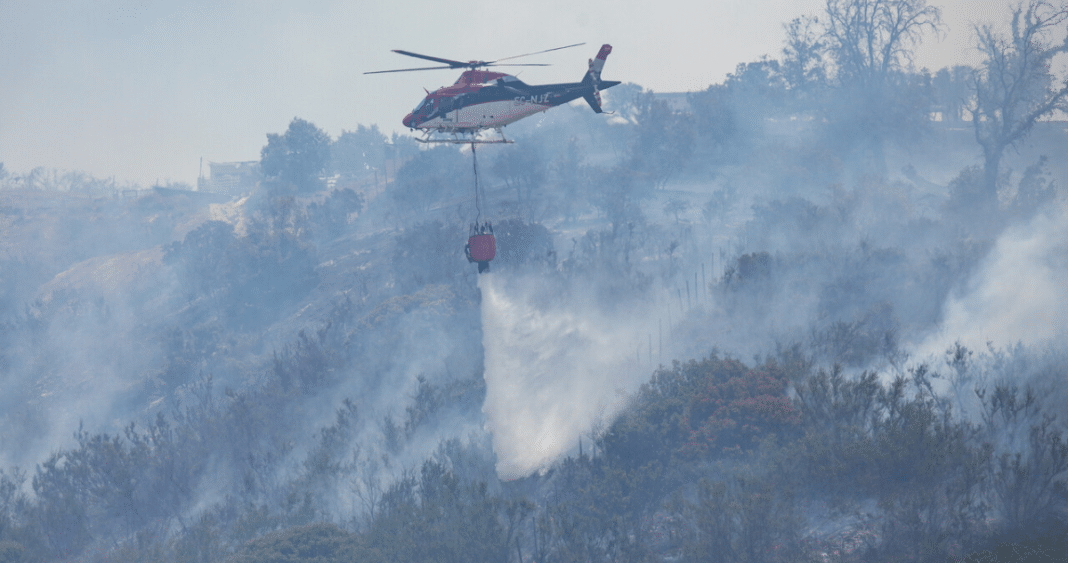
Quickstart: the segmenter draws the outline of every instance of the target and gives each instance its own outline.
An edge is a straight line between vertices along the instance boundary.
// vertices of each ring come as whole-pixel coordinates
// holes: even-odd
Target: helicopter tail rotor
[[[592,86],[591,91],[583,96],[595,113],[602,113],[600,93],[600,90],[608,88],[620,83],[616,81],[606,82],[602,82],[600,78],[601,72],[607,57],[612,51],[612,46],[604,43],[595,58],[589,60],[589,68],[582,81],[583,85]]]
[[[607,57],[612,52],[612,46],[604,43],[595,58],[589,60],[589,68],[581,83],[592,84],[596,87],[600,82],[600,75]]]

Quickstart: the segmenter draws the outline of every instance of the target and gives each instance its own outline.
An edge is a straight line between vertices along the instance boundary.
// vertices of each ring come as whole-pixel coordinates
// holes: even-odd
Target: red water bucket
[[[480,234],[469,237],[468,246],[470,259],[475,262],[490,262],[495,256],[496,248],[494,234]]]

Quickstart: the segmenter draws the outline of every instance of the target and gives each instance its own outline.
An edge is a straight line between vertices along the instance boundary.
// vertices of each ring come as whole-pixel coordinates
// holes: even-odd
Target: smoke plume
[[[1010,227],[1002,234],[971,280],[962,291],[950,296],[945,305],[943,326],[939,332],[929,337],[919,348],[920,357],[942,353],[957,340],[971,349],[985,349],[988,343],[1000,348],[1020,343],[1027,345],[1045,345],[1065,342],[1068,330],[1064,323],[1068,310],[1068,217],[1062,205],[1037,215],[1028,223]]]

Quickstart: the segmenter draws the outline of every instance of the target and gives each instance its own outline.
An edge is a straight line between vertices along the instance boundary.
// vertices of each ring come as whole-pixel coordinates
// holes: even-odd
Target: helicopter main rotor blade
[[[393,52],[407,56],[445,64],[446,66],[413,68],[366,72],[363,74],[372,74],[415,71],[445,69],[453,69],[466,68],[474,70],[480,67],[501,66],[552,66],[548,64],[538,64],[534,63],[522,64],[513,63],[503,64],[496,64],[503,61],[584,45],[585,42],[531,53],[508,57],[489,62],[481,60],[465,62],[426,55],[404,50],[395,49]]]
[[[585,42],[561,47],[554,48],[536,52],[513,56],[500,59],[490,62],[493,63],[498,62],[506,60],[540,54],[563,49],[584,45]]]
[[[454,67],[448,66],[437,66],[435,67],[427,67],[415,68],[401,69],[377,71],[366,72],[362,74],[369,74],[390,73],[397,72],[418,71],[429,70],[446,69],[450,69]]]
[[[471,66],[473,63],[457,61],[453,60],[430,56],[403,50],[393,50],[393,52],[404,55],[446,64],[450,65],[450,68],[461,68]],[[480,61],[479,63],[485,64]]]

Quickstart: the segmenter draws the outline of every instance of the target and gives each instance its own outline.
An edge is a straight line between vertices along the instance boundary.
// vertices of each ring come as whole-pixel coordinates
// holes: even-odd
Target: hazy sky
[[[600,0],[515,2],[446,0],[385,2],[326,0],[291,2],[231,0],[70,2],[54,0],[0,0],[0,160],[11,173],[24,173],[37,166],[81,171],[122,182],[196,181],[200,161],[256,160],[269,132],[283,132],[293,117],[305,118],[334,136],[362,125],[378,124],[385,132],[406,131],[399,121],[424,96],[423,90],[451,84],[459,73],[451,70],[364,76],[365,71],[422,66],[424,62],[394,54],[390,49],[402,49],[454,59],[493,59],[581,42],[587,45],[531,58],[554,66],[522,69],[521,78],[530,83],[578,81],[602,42],[614,45],[602,76],[661,92],[701,90],[725,77],[739,63],[779,54],[784,34],[782,24],[801,14],[819,12],[822,0],[721,0],[713,2]],[[948,33],[940,42],[931,37],[918,54],[916,65],[936,69],[959,61],[975,61],[970,22],[1006,19],[1007,0],[957,0],[933,3],[942,7]]]

